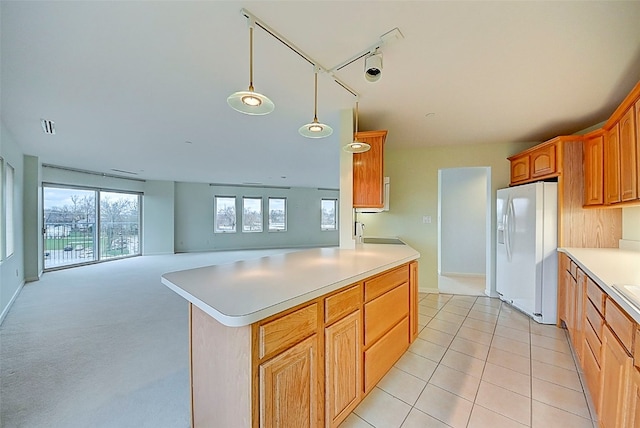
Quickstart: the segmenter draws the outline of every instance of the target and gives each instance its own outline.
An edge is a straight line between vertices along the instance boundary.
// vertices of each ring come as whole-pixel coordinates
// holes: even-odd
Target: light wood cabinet
[[[259,370],[260,398],[260,427],[267,428],[312,427],[321,426],[323,420],[319,418],[318,404],[320,400],[317,387],[318,381],[317,361],[318,347],[317,335],[314,335],[297,344],[275,357],[260,365]]]
[[[512,186],[513,185],[523,183],[528,181],[531,177],[530,172],[530,157],[528,154],[524,154],[510,158],[511,176],[510,182]]]
[[[552,176],[557,172],[556,157],[557,144],[549,144],[547,145],[543,145],[532,152],[530,156],[531,170],[531,177],[535,179]]]
[[[620,190],[620,151],[619,128],[619,124],[615,124],[611,129],[606,132],[604,158],[605,166],[604,170],[605,204],[614,204],[621,201]]]
[[[626,411],[627,421],[627,426],[631,428],[640,428],[640,371],[636,368],[632,368],[632,374],[630,382],[629,398],[627,412]]]
[[[602,205],[604,202],[604,178],[603,173],[604,163],[603,159],[604,153],[604,136],[602,130],[597,133],[588,136],[584,142],[584,188],[585,192],[584,199],[584,205]]]
[[[384,205],[384,143],[386,139],[387,130],[381,130],[379,131],[373,131],[359,132],[355,134],[355,138],[360,141],[368,143],[372,148],[366,152],[353,154],[353,208],[382,208]]]
[[[337,427],[359,403],[362,393],[361,340],[361,312],[358,310],[325,329],[326,393],[326,425],[330,427]]]
[[[639,97],[635,104],[634,109],[635,115],[636,137],[636,176],[639,180],[638,187],[640,187],[640,99]],[[638,196],[640,199],[640,191]]]
[[[619,123],[620,164],[620,197],[621,201],[632,201],[638,198],[637,185],[637,158],[636,135],[636,127],[634,111],[634,107],[632,105],[624,115]]]
[[[602,379],[601,392],[600,413],[599,415],[601,427],[606,428],[618,428],[626,426],[625,424],[629,386],[629,378],[633,364],[633,360],[627,353],[624,347],[618,340],[615,335],[607,325],[603,330],[601,378]]]
[[[586,289],[587,276],[579,267],[577,270],[574,292],[574,310],[573,314],[574,318],[574,334],[572,337],[573,346],[577,357],[580,363],[583,364],[584,352],[584,336],[586,316],[585,318],[585,309],[584,311],[586,295],[585,291]]]
[[[410,342],[412,342],[418,337],[419,331],[419,302],[418,279],[418,263],[414,261],[409,263],[409,273],[410,313],[409,315],[410,319]]]

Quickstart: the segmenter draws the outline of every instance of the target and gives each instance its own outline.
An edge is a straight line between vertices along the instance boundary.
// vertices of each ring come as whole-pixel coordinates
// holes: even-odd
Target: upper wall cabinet
[[[556,138],[508,158],[511,163],[511,174],[510,185],[524,184],[528,182],[537,181],[557,176],[559,172],[556,160],[559,140]]]
[[[620,149],[619,128],[619,124],[616,123],[611,129],[606,132],[604,156],[605,168],[604,167],[605,174],[604,178],[605,188],[605,200],[607,204],[612,204],[620,202]]]
[[[603,173],[604,163],[603,159],[604,153],[604,132],[600,130],[585,136],[583,155],[584,175],[584,205],[602,205],[604,202],[604,182]]]
[[[353,208],[382,208],[384,205],[384,145],[388,131],[384,130],[379,131],[371,131],[359,132],[355,134],[355,138],[359,141],[368,143],[371,147],[369,151],[362,153],[353,154]]]

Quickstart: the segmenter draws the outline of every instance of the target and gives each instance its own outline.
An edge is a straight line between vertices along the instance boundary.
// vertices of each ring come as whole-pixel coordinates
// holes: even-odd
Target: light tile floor
[[[485,297],[443,294],[420,294],[419,321],[421,331],[419,337],[377,386],[342,424],[340,428],[395,428],[464,427],[483,428],[533,427],[550,428],[555,427],[594,428],[598,426],[591,405],[584,391],[581,374],[578,370],[564,330],[548,325],[541,325],[499,300]]]

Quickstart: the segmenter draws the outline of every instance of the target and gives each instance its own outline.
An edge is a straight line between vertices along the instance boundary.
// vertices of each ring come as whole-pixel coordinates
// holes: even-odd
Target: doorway
[[[485,295],[490,288],[491,214],[491,167],[466,167],[439,170],[438,195],[438,288],[441,293],[478,295]]]
[[[141,255],[140,240],[140,194],[100,190],[88,188],[60,186],[45,184],[43,188],[43,227],[44,271],[102,261],[110,259]]]

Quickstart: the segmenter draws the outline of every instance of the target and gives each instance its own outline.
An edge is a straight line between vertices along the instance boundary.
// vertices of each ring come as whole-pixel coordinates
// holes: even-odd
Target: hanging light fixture
[[[314,71],[315,82],[314,105],[314,118],[312,122],[304,125],[299,128],[299,133],[303,136],[309,138],[323,138],[328,136],[333,133],[333,129],[329,125],[323,124],[318,121],[317,114],[317,96],[318,74],[318,68],[315,68]]]
[[[354,141],[344,146],[343,149],[344,150],[351,153],[362,153],[368,151],[372,147],[368,143],[364,142],[357,141],[358,125],[358,103],[356,100],[355,119],[355,126]]]
[[[253,38],[254,22],[251,18],[249,21],[250,43],[250,56],[249,60],[250,64],[250,81],[248,91],[243,91],[235,92],[227,98],[228,105],[235,110],[245,114],[254,115],[265,115],[273,111],[275,106],[271,100],[266,96],[254,91],[253,80]]]

